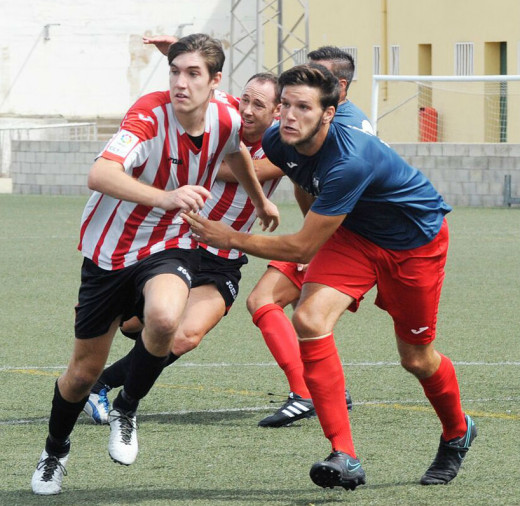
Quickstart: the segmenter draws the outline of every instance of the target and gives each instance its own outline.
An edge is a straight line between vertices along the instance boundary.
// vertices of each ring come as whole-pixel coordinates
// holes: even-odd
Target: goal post
[[[371,98],[371,118],[374,129],[387,142],[443,142],[468,143],[503,142],[520,143],[520,75],[441,76],[413,75],[374,75]]]

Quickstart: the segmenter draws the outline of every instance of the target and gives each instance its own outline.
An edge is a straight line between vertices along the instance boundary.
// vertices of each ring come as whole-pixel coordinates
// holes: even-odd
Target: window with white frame
[[[381,72],[381,46],[375,45],[377,46],[373,46],[373,74],[378,76]]]
[[[391,75],[399,75],[400,71],[399,69],[400,65],[400,46],[398,45],[392,45],[391,48],[390,72]]]
[[[308,48],[304,47],[300,49],[294,49],[293,52],[292,57],[294,65],[298,65],[307,63],[307,49]]]
[[[462,76],[469,75],[473,75],[474,71],[473,63],[474,57],[474,44],[470,42],[464,42],[460,43],[455,43],[455,75]]]
[[[354,73],[352,80],[357,80],[358,72],[357,65],[358,61],[357,54],[357,47],[345,46],[341,47],[340,48],[340,49],[350,55],[353,59],[355,68]]]

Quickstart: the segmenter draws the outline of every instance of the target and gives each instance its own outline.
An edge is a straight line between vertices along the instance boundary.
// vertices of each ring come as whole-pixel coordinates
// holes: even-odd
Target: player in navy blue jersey
[[[445,216],[451,209],[423,174],[405,162],[384,142],[358,128],[333,123],[339,95],[337,79],[323,65],[300,65],[283,73],[278,80],[281,93],[281,115],[279,127],[268,129],[262,141],[268,158],[279,167],[307,194],[315,197],[299,232],[271,237],[238,233],[221,223],[207,220],[194,213],[183,214],[198,239],[218,247],[235,248],[256,256],[310,264],[305,275],[301,297],[292,320],[298,336],[306,384],[310,391],[321,426],[332,447],[332,453],[324,460],[314,464],[309,474],[318,486],[352,489],[365,482],[365,473],[355,452],[344,394],[343,368],[334,342],[333,329],[338,319],[347,309],[355,312],[364,295],[373,287],[377,286],[376,304],[392,317],[401,365],[419,380],[442,425],[442,434],[437,455],[420,480],[424,485],[449,483],[457,474],[463,459],[477,433],[473,420],[462,411],[458,382],[451,360],[437,351],[434,346],[438,307],[449,240]]]

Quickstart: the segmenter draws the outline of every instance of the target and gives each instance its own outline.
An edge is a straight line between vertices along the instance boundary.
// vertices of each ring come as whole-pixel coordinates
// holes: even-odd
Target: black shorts
[[[75,337],[81,339],[89,339],[105,334],[117,317],[121,316],[121,322],[135,315],[142,319],[144,306],[144,298],[142,294],[145,283],[150,279],[160,274],[169,273],[179,276],[190,289],[194,273],[198,270],[200,258],[200,250],[174,249],[168,249],[151,255],[128,267],[112,271],[102,269],[89,259],[85,257],[81,272],[81,284],[76,308],[75,329]]]
[[[226,309],[226,313],[231,307],[238,294],[239,288],[239,282],[241,278],[240,268],[248,262],[247,256],[244,255],[237,259],[226,259],[210,253],[204,249],[200,247],[200,266],[198,271],[194,274],[192,282],[192,288],[210,284],[215,284],[219,292],[225,301]]]

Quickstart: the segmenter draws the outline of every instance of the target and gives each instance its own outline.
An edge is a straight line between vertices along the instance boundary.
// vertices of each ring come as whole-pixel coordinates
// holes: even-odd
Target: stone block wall
[[[428,177],[450,205],[459,206],[492,207],[504,205],[504,183],[506,175],[511,175],[512,196],[520,196],[520,144],[455,144],[433,143],[408,143],[392,145],[394,149],[412,165],[418,168]],[[14,141],[12,148],[12,163],[10,171],[13,187],[13,193],[26,194],[46,194],[61,195],[90,194],[86,184],[87,174],[96,156],[104,147],[105,141]],[[293,200],[292,183],[285,177],[275,193],[274,200],[278,202]]]

